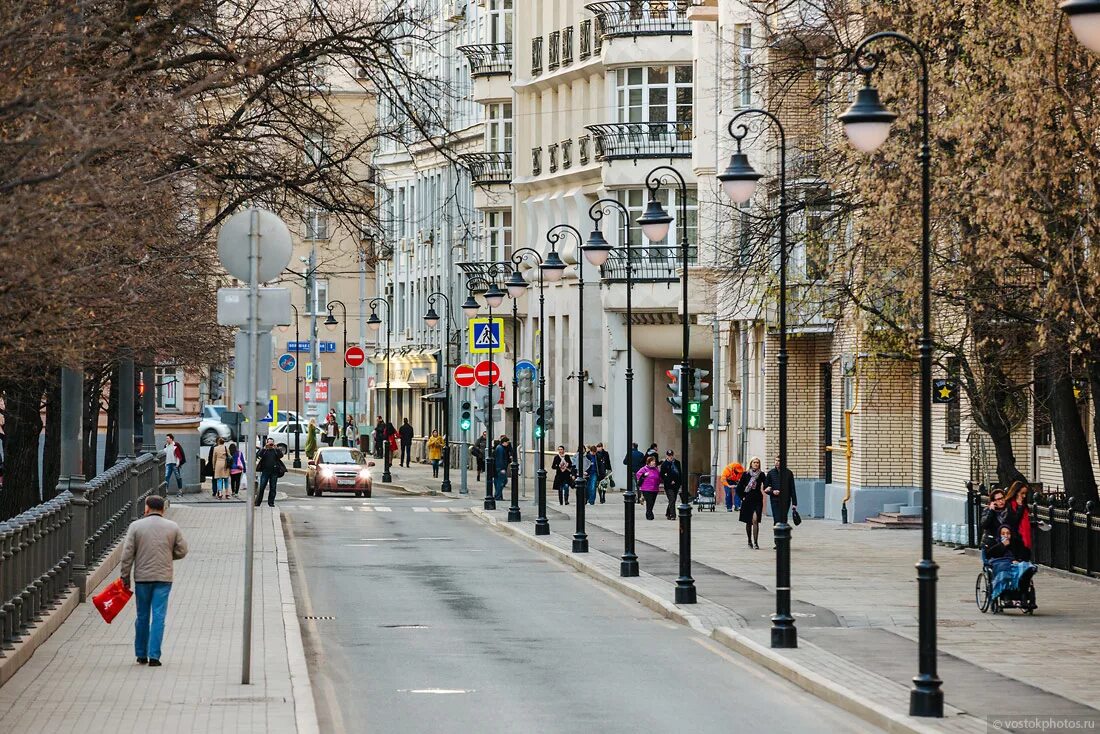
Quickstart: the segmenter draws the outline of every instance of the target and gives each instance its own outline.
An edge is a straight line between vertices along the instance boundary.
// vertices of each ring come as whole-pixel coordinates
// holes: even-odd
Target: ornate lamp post
[[[300,361],[298,358],[298,353],[296,350],[295,357],[295,438],[293,468],[301,468],[300,453],[300,395],[301,391],[300,380]],[[297,307],[291,304],[294,316],[295,344],[299,343],[299,313]],[[281,325],[280,330],[285,332],[288,331],[289,327]]]
[[[854,65],[864,76],[865,84],[848,110],[839,118],[852,145],[860,151],[871,153],[884,143],[897,116],[882,106],[877,90],[871,84],[871,78],[882,57],[868,52],[867,48],[881,40],[896,41],[914,51],[919,61],[918,74],[922,136],[918,157],[921,163],[922,283],[922,330],[919,342],[920,376],[922,527],[922,557],[917,564],[919,604],[919,670],[910,693],[910,716],[943,717],[942,683],[937,674],[936,627],[936,591],[937,569],[932,553],[932,447],[931,426],[932,402],[931,274],[930,208],[931,194],[930,160],[929,77],[927,60],[923,47],[910,37],[893,30],[870,34],[858,44],[852,56]],[[1079,7],[1081,3],[1064,3],[1063,10],[1068,5]]]
[[[436,299],[442,299],[446,305],[447,322],[441,331],[441,353],[443,364],[443,378],[445,382],[444,421],[444,444],[443,477],[441,485],[441,492],[451,492],[452,488],[449,476],[449,465],[450,461],[449,446],[449,436],[451,428],[451,381],[449,357],[449,335],[456,332],[452,314],[450,299],[447,295],[441,292],[433,292],[427,296],[428,311],[424,316],[424,321],[429,328],[435,328],[440,325],[441,318],[434,308]]]
[[[728,124],[728,131],[737,143],[737,151],[732,157],[726,170],[717,176],[724,190],[734,203],[741,204],[750,199],[762,174],[752,168],[742,150],[742,141],[748,133],[747,125],[736,121],[747,116],[761,116],[775,125],[780,138],[780,233],[779,238],[780,260],[779,309],[778,391],[779,432],[778,443],[780,483],[779,515],[773,530],[776,548],[776,612],[772,617],[771,644],[773,648],[797,648],[797,633],[790,607],[790,549],[791,529],[788,520],[791,488],[788,484],[787,468],[788,424],[787,395],[788,354],[787,345],[787,273],[788,267],[787,222],[786,144],[785,129],[777,116],[766,110],[751,107],[735,115]]]
[[[392,424],[390,410],[391,406],[390,395],[391,378],[390,363],[390,337],[392,330],[392,322],[389,302],[381,297],[375,297],[368,302],[371,308],[371,314],[367,321],[367,326],[373,331],[377,331],[382,322],[377,313],[377,305],[386,305],[386,352],[385,421],[387,429]],[[384,441],[384,467],[382,481],[387,483],[392,482],[391,466],[392,460],[389,437],[387,434]]]
[[[334,306],[339,305],[342,311],[343,337],[343,349],[345,356],[348,348],[347,339],[347,315],[346,306],[341,300],[331,300],[328,305],[328,314],[324,324],[331,331],[339,322],[335,318],[333,312]],[[344,447],[350,446],[346,435],[347,423],[347,365],[342,355],[343,370],[342,389],[343,410],[340,431]]]
[[[687,233],[687,185],[681,174],[670,166],[659,166],[650,171],[646,178],[646,185],[650,195],[646,210],[637,221],[649,241],[659,241],[666,237],[673,218],[667,214],[655,195],[666,179],[671,179],[677,186],[680,208],[680,222],[678,226],[683,274],[682,281],[682,348],[681,377],[682,383],[688,390],[693,383],[693,371],[689,356],[690,326],[688,294],[688,270],[689,248]],[[680,604],[694,604],[697,599],[696,589],[691,573],[691,510],[689,491],[689,427],[686,414],[681,421],[681,458],[684,476],[681,491],[681,503],[677,509],[679,524],[679,575],[675,592],[675,603]]]
[[[488,286],[483,294],[488,308],[490,329],[492,322],[494,309],[499,309],[506,295],[496,284],[496,277],[504,272],[504,264],[488,263],[484,277],[473,277],[467,283],[468,297],[462,308],[467,318],[474,318],[478,311],[478,304],[473,295],[479,284]],[[486,418],[487,426],[486,459],[486,494],[483,505],[485,510],[496,510],[494,485],[496,472],[496,462],[492,445],[494,426],[493,415],[495,408],[493,396],[496,381],[490,380],[488,387],[489,393],[489,402]],[[489,353],[491,362],[494,351],[491,347]]]
[[[639,575],[639,564],[635,549],[635,504],[637,499],[635,469],[633,465],[633,375],[632,362],[632,274],[630,252],[630,227],[629,210],[617,199],[603,198],[598,200],[590,207],[589,216],[593,223],[593,231],[585,245],[581,248],[588,262],[597,267],[604,265],[613,249],[604,237],[600,228],[602,217],[616,209],[621,215],[627,232],[625,250],[627,259],[626,276],[626,309],[627,365],[625,374],[627,393],[625,416],[626,424],[627,482],[623,496],[624,502],[624,552],[621,557],[620,572],[621,577],[635,577]]]

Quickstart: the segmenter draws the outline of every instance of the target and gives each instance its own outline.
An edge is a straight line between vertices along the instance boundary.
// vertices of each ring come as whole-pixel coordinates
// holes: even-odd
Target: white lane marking
[[[397,692],[417,694],[441,694],[445,695],[452,694],[464,694],[476,692],[476,689],[445,689],[431,688],[429,689],[397,689]]]
[[[411,509],[415,512],[429,512],[429,508],[425,507],[414,507]]]
[[[460,513],[469,512],[470,510],[469,508],[457,507],[453,507],[455,508],[450,508],[450,512],[455,513]]]
[[[361,506],[360,505],[359,510],[363,512],[373,512],[374,508],[370,506]]]
[[[438,513],[440,512],[445,513],[449,511],[449,509],[444,507],[434,507],[430,508],[432,512],[436,512]]]
[[[347,511],[355,511],[355,507],[353,506],[344,506],[341,508]]]
[[[416,540],[427,541],[448,541],[453,539],[449,537],[421,537]]]
[[[393,508],[387,507],[382,507],[378,506],[380,507],[375,507],[375,511],[380,512],[391,512]]]
[[[376,544],[366,543],[362,543],[358,544],[344,544],[348,547],[376,547]]]
[[[366,542],[399,542],[405,540],[405,538],[390,537],[388,538],[364,538],[359,540]]]

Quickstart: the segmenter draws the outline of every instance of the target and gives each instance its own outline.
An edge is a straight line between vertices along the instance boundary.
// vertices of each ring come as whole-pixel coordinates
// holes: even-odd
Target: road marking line
[[[344,544],[348,547],[376,547],[376,544],[364,543],[358,544]]]
[[[389,507],[377,506],[373,509],[378,512],[391,512],[392,510],[393,509]]]
[[[457,513],[468,512],[470,508],[453,507],[455,508],[449,508],[449,511],[453,513]]]
[[[476,689],[398,689],[397,692],[405,693],[420,694],[463,694],[476,692]]]
[[[441,512],[445,513],[449,511],[449,509],[448,508],[440,507],[432,507],[434,508],[430,508],[432,512]]]
[[[363,512],[373,512],[374,508],[370,506],[361,506],[360,505],[359,510]]]
[[[447,541],[452,540],[452,538],[446,537],[424,537],[416,539],[423,541]]]
[[[344,506],[341,508],[347,511],[355,511],[355,510],[354,506]]]
[[[429,508],[425,507],[414,507],[411,509],[415,512],[429,512]]]

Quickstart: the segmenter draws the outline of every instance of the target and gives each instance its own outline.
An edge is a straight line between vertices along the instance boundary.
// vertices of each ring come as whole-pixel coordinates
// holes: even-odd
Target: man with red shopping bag
[[[178,524],[163,517],[165,502],[163,497],[151,496],[146,499],[144,517],[130,525],[125,539],[120,581],[129,588],[132,570],[137,607],[135,649],[137,663],[160,667],[161,649],[168,600],[173,578],[173,562],[186,556],[188,548]]]

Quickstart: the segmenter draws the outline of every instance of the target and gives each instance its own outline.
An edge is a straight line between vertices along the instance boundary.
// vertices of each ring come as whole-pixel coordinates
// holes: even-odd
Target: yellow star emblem
[[[943,399],[947,399],[951,397],[951,390],[948,386],[944,385],[939,390],[940,397]]]
[[[1081,388],[1075,386],[1073,389],[1075,399],[1080,400],[1081,396],[1082,393]]]

